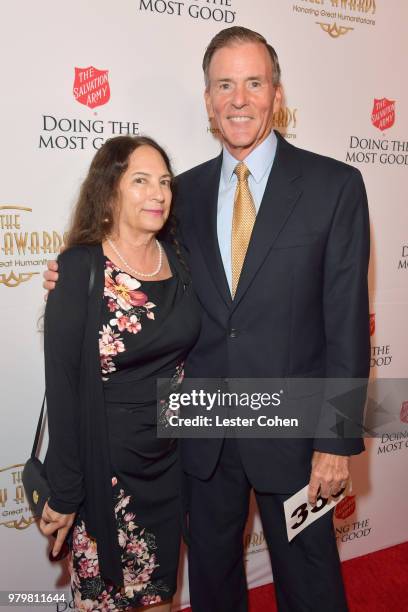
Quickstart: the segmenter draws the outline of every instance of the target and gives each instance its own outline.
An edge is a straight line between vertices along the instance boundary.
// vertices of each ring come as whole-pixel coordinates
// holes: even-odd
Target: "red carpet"
[[[350,612],[408,612],[408,542],[400,545],[385,549],[344,562],[342,566]],[[274,598],[274,588],[271,584],[250,590],[249,598],[249,612],[276,612],[276,606]],[[192,609],[188,608],[182,612],[188,612]]]

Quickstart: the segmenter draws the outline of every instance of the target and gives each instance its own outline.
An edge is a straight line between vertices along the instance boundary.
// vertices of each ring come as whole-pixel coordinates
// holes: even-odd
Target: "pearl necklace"
[[[162,266],[163,256],[163,251],[161,246],[157,238],[155,241],[158,248],[159,254],[159,260],[157,268],[151,273],[143,273],[132,268],[123,257],[113,243],[108,237],[107,241],[113,250],[119,258],[124,265],[132,272],[134,276],[139,277],[152,277],[157,275],[160,271]]]

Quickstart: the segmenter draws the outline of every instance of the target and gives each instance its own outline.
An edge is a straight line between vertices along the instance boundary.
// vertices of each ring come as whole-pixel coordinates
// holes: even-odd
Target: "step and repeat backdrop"
[[[164,145],[178,173],[218,154],[220,147],[204,110],[201,62],[206,45],[217,31],[231,25],[243,25],[263,33],[278,51],[283,72],[284,106],[274,117],[274,125],[291,143],[350,163],[363,172],[371,210],[372,250],[370,272],[371,362],[373,378],[395,378],[395,391],[380,399],[392,403],[400,418],[396,431],[367,442],[367,452],[353,459],[353,491],[335,510],[335,527],[343,560],[408,540],[406,474],[408,458],[408,394],[402,380],[407,376],[408,230],[407,195],[408,161],[408,86],[406,77],[408,4],[400,0],[133,0],[57,3],[47,0],[34,3],[13,2],[3,6],[1,72],[3,94],[1,98],[2,178],[0,186],[1,412],[0,475],[0,590],[60,589],[67,594],[67,602],[53,605],[56,611],[72,609],[66,566],[48,562],[48,545],[30,514],[21,481],[21,468],[30,451],[44,389],[42,338],[37,326],[43,311],[42,273],[48,260],[56,257],[63,243],[68,217],[93,154],[108,137],[122,134],[151,135]],[[245,555],[250,588],[273,580],[261,524],[254,504],[245,535]],[[186,556],[182,556],[177,609],[189,604]]]

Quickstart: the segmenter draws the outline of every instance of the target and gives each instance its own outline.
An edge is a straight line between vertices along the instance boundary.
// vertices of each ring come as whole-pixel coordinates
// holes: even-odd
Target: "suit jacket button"
[[[232,328],[229,333],[230,338],[236,338],[238,335],[238,331],[236,329]]]

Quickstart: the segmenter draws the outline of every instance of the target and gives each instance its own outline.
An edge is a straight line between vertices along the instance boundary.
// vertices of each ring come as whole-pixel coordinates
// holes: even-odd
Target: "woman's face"
[[[117,204],[114,210],[114,223],[116,230],[126,229],[138,233],[155,234],[161,230],[169,215],[172,195],[170,187],[171,181],[171,176],[163,158],[157,150],[147,145],[143,145],[137,148],[129,157],[127,170],[122,176],[119,182]]]

